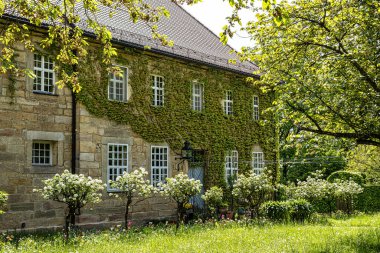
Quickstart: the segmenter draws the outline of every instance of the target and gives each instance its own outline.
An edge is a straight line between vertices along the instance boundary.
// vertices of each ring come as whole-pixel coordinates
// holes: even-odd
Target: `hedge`
[[[359,194],[356,200],[355,207],[356,210],[367,212],[376,212],[380,211],[380,185],[365,185],[367,186],[363,186],[363,193]]]
[[[345,180],[352,180],[360,185],[363,185],[365,181],[361,173],[348,171],[335,171],[337,172],[333,172],[327,179],[327,181],[331,182],[331,183],[335,181],[336,179]]]

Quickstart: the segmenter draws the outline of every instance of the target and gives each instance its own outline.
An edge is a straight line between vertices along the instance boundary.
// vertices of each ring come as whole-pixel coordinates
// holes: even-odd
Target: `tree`
[[[110,180],[109,184],[111,188],[117,189],[117,190],[109,195],[115,196],[119,198],[123,198],[125,201],[125,229],[128,230],[128,218],[130,206],[132,206],[143,200],[151,195],[156,192],[156,188],[151,185],[149,180],[144,180],[148,173],[144,168],[140,168],[130,173],[125,171],[122,176],[118,176],[115,181]],[[141,198],[133,203],[133,198],[137,196]]]
[[[341,138],[351,139],[358,144],[363,144],[380,146],[380,122],[379,118],[380,102],[380,71],[379,42],[380,20],[380,2],[375,0],[351,0],[345,1],[323,0],[296,0],[291,2],[283,1],[277,5],[272,1],[263,1],[263,8],[270,11],[256,13],[257,21],[248,22],[244,28],[255,42],[253,46],[242,50],[242,58],[256,63],[260,68],[261,81],[257,83],[263,91],[275,91],[278,97],[275,103],[277,109],[301,131],[309,132]],[[232,25],[241,22],[237,10],[251,7],[252,0],[230,0],[236,12],[229,18],[230,25],[225,27],[224,36],[233,35],[231,31]]]
[[[57,174],[52,178],[43,181],[45,186],[41,189],[35,189],[34,192],[40,192],[43,198],[66,204],[68,210],[65,222],[65,238],[68,239],[69,228],[73,225],[75,225],[75,216],[80,214],[80,209],[84,207],[87,204],[100,202],[102,194],[98,192],[103,190],[104,186],[101,180],[97,179],[93,179],[90,177],[86,177],[82,174],[79,175],[75,174],[71,174],[67,169],[61,174]]]
[[[366,181],[371,183],[378,184],[380,183],[380,147],[370,146],[359,146],[349,152],[348,157],[348,166],[347,170],[352,171],[360,172],[364,172],[366,176]]]
[[[251,213],[251,218],[258,214],[259,207],[265,200],[269,193],[274,192],[274,187],[271,182],[271,178],[264,173],[257,175],[253,171],[250,175],[246,176],[243,174],[239,174],[236,181],[235,181],[232,193],[238,200],[239,202],[248,207]]]
[[[178,229],[179,225],[183,220],[183,209],[185,204],[189,202],[190,198],[200,193],[202,185],[200,180],[196,180],[192,178],[191,179],[185,174],[181,173],[172,178],[167,178],[165,183],[159,183],[158,186],[162,189],[161,193],[165,196],[169,197],[177,203],[177,215],[176,228]]]
[[[34,1],[12,0],[0,0],[0,16],[2,22],[0,26],[0,44],[2,45],[0,57],[0,74],[21,75],[27,74],[33,78],[33,73],[29,70],[17,65],[14,60],[15,56],[14,46],[18,43],[22,43],[29,51],[35,51],[37,46],[46,49],[50,49],[54,52],[55,70],[60,78],[56,83],[60,88],[67,84],[74,92],[78,92],[82,89],[78,79],[78,73],[75,66],[86,57],[90,38],[85,36],[85,32],[95,35],[97,42],[101,45],[103,54],[102,58],[104,63],[110,65],[109,70],[116,72],[120,69],[111,66],[111,59],[117,55],[117,50],[111,46],[112,34],[106,27],[97,21],[97,14],[106,6],[110,17],[117,11],[122,9],[128,13],[131,20],[135,23],[140,20],[148,24],[154,38],[160,41],[164,45],[170,46],[174,43],[169,40],[167,36],[158,32],[157,22],[163,17],[170,17],[169,13],[165,7],[152,5],[148,0],[125,0],[75,1],[68,0],[58,1]],[[42,28],[46,30],[47,36],[38,43],[34,42],[31,37],[31,29],[37,29]],[[200,0],[177,0],[174,2],[192,4]],[[15,20],[15,16],[20,18]]]

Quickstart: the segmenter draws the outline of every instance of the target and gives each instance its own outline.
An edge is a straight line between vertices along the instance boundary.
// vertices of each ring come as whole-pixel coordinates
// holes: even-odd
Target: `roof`
[[[101,6],[96,18],[99,23],[106,26],[111,32],[113,36],[113,42],[139,48],[143,48],[148,45],[153,53],[154,52],[219,68],[247,75],[253,75],[254,71],[258,70],[257,66],[250,62],[240,62],[238,59],[234,50],[228,45],[224,46],[216,35],[181,7],[173,2],[165,0],[146,0],[155,6],[165,6],[170,13],[170,19],[161,18],[157,25],[160,33],[168,36],[170,40],[174,40],[174,47],[163,46],[159,41],[152,38],[150,29],[148,25],[141,21],[134,23],[130,20],[128,12],[125,10],[119,9],[114,13],[112,18],[109,17],[110,8]],[[78,25],[86,31],[91,32],[84,20]],[[235,64],[230,62],[229,59],[237,60]],[[83,11],[82,15],[85,16]]]

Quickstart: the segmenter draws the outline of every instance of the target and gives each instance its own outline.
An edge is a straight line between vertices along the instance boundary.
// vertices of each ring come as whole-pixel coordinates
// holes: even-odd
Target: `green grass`
[[[115,252],[222,252],[335,252],[342,252],[346,253],[355,252],[380,252],[380,214],[364,215],[343,219],[329,219],[323,224],[290,225],[274,224],[249,225],[232,222],[203,225],[195,225],[188,227],[183,227],[176,233],[174,227],[165,227],[147,228],[127,233],[111,231],[91,232],[73,238],[67,246],[63,243],[61,235],[32,235],[16,238],[11,242],[7,242],[2,245],[2,252]]]

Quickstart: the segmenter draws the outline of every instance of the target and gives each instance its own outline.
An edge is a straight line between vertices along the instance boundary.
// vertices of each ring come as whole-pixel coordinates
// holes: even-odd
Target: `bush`
[[[285,222],[289,220],[289,207],[288,202],[284,201],[269,201],[264,203],[263,203],[261,207],[260,208],[260,214],[269,219],[275,221],[285,221]]]
[[[288,201],[290,219],[295,222],[304,222],[304,221],[309,219],[314,211],[311,204],[307,201],[303,199],[300,199],[296,200],[292,200]]]
[[[0,214],[4,213],[3,209],[5,208],[7,199],[8,199],[8,194],[2,191],[0,191]]]
[[[216,186],[214,186],[209,189],[209,191],[208,189],[202,197],[207,205],[211,212],[216,213],[218,208],[222,205],[223,201],[223,191],[220,187]]]
[[[238,175],[238,177],[234,184],[232,193],[243,206],[250,208],[251,218],[253,218],[255,213],[257,214],[261,204],[264,202],[268,194],[274,191],[274,187],[271,183],[271,178],[264,173],[257,175],[255,173],[251,173],[248,177],[242,174]]]
[[[356,205],[357,210],[367,212],[376,212],[380,211],[380,185],[371,185],[369,186],[364,186],[363,188],[363,192],[359,194],[355,202],[355,207]]]
[[[345,171],[337,171],[333,173],[327,178],[327,182],[328,181],[331,183],[335,182],[337,180],[347,181],[351,179],[353,181],[360,185],[362,185],[366,182],[365,181],[361,173],[357,172]]]
[[[177,219],[176,226],[178,229],[180,222],[184,221],[183,220],[183,210],[184,204],[188,203],[191,197],[196,195],[200,193],[202,186],[200,180],[194,180],[192,177],[191,179],[185,174],[181,173],[172,178],[167,178],[165,183],[159,183],[158,186],[162,189],[161,193],[165,196],[169,197],[177,203]]]

